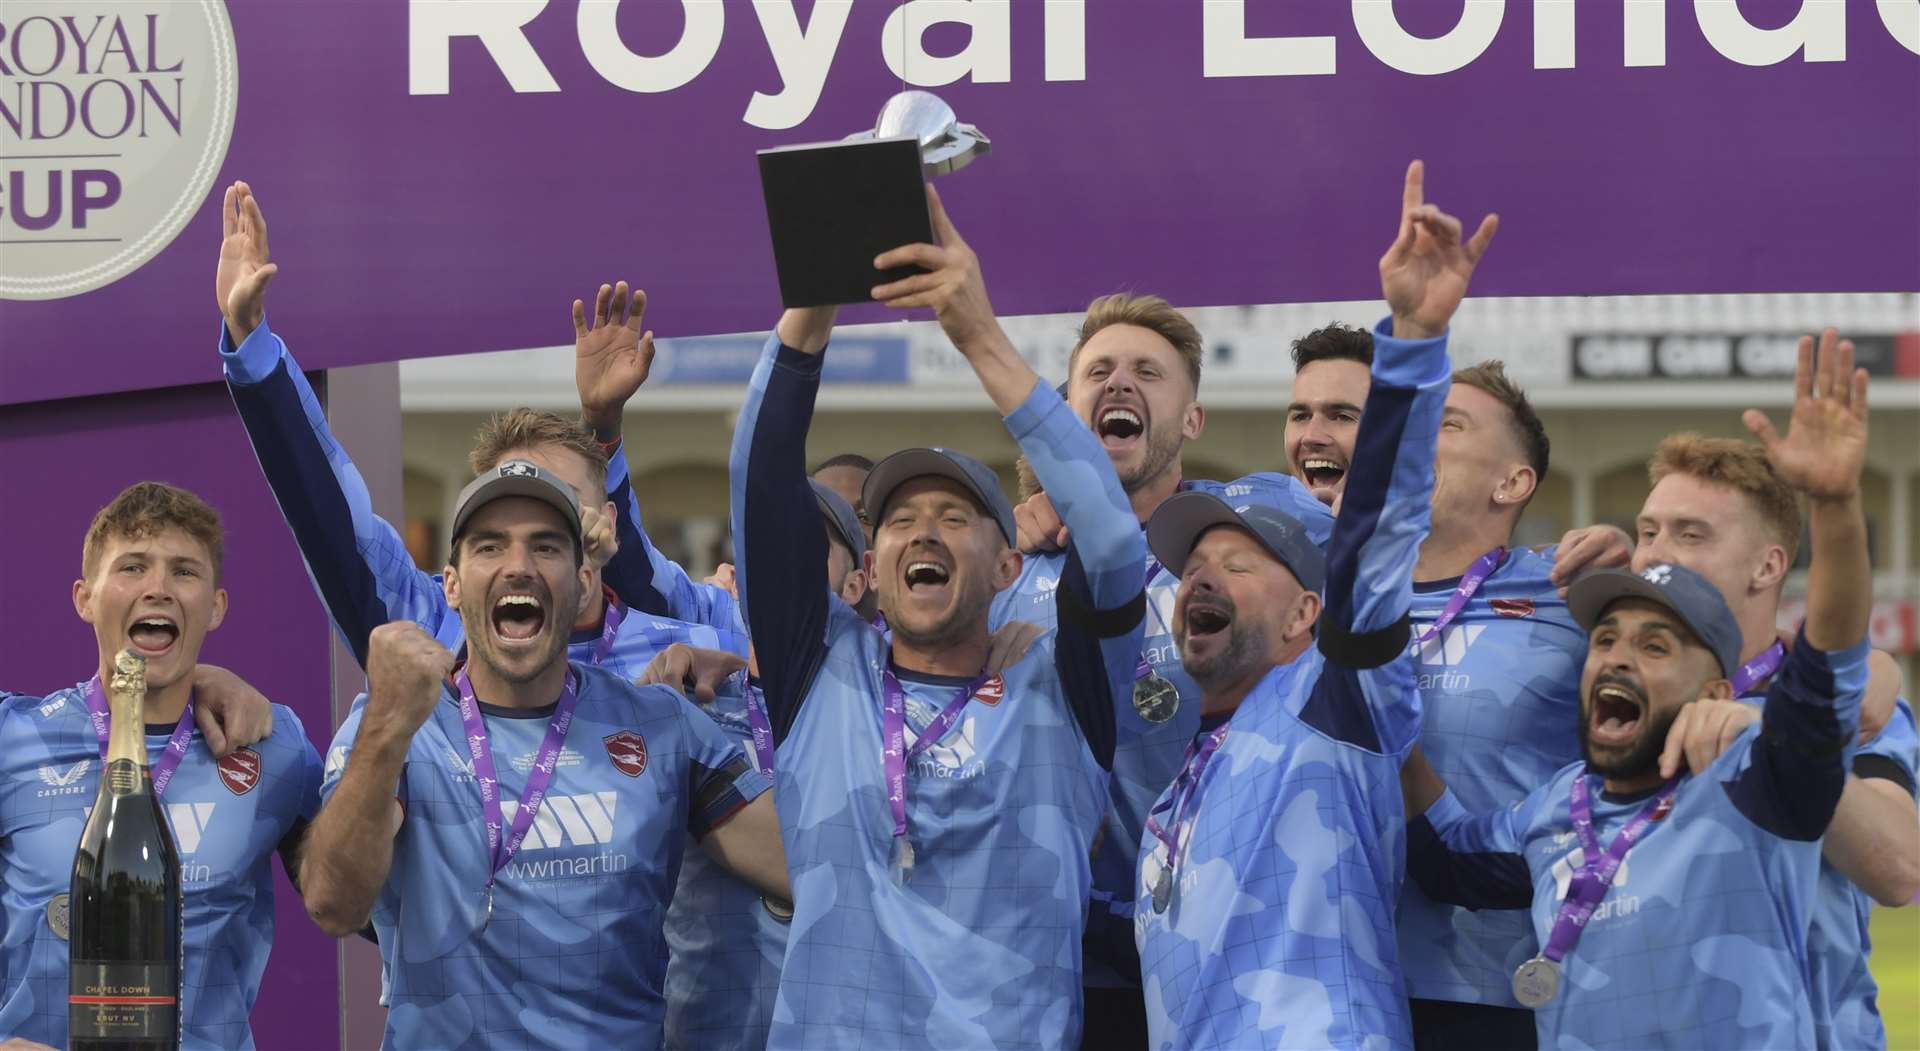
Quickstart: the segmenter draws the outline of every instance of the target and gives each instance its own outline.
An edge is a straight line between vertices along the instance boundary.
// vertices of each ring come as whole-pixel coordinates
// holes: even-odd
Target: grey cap
[[[819,506],[833,534],[830,538],[848,548],[856,568],[860,567],[866,551],[864,532],[852,507],[832,488],[816,480],[809,479]]]
[[[1732,675],[1739,664],[1743,633],[1720,591],[1704,577],[1682,566],[1664,563],[1652,566],[1637,574],[1623,569],[1603,569],[1584,575],[1570,586],[1567,597],[1569,613],[1590,633],[1611,604],[1623,598],[1641,598],[1667,608],[1679,617],[1717,659],[1723,675]]]
[[[1206,530],[1223,525],[1237,526],[1251,533],[1276,558],[1291,571],[1304,589],[1317,592],[1325,588],[1325,557],[1312,540],[1303,524],[1273,504],[1255,499],[1233,505],[1207,492],[1189,491],[1173,495],[1156,510],[1146,527],[1149,549],[1165,568],[1177,577],[1183,576],[1186,560]]]
[[[573,488],[528,460],[510,460],[501,463],[479,475],[463,489],[458,498],[451,531],[451,543],[456,546],[467,523],[480,508],[497,499],[514,496],[531,498],[547,504],[560,513],[576,543],[576,551],[583,551],[581,511]]]
[[[904,449],[881,460],[868,475],[863,486],[863,502],[877,527],[885,512],[888,499],[904,483],[918,477],[933,476],[948,478],[961,484],[994,518],[1009,545],[1015,544],[1016,531],[1012,509],[994,472],[978,461],[958,451],[935,447]]]

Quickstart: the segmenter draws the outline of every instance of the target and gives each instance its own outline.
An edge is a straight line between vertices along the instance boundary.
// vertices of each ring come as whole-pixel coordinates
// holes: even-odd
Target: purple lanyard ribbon
[[[1168,796],[1154,805],[1145,821],[1148,831],[1168,849],[1167,871],[1175,868],[1181,831],[1188,816],[1188,805],[1198,799],[1201,778],[1212,757],[1222,745],[1230,727],[1229,720],[1206,734],[1198,736],[1188,745],[1181,769]],[[1168,813],[1172,825],[1163,827],[1158,816],[1164,812]]]
[[[991,677],[984,671],[963,688],[918,735],[911,750],[904,746],[905,714],[905,692],[893,670],[888,667],[883,673],[882,721],[883,725],[883,755],[888,799],[893,819],[893,836],[897,844],[907,839],[908,833],[905,805],[905,785],[907,764],[938,742],[955,724],[975,694]],[[910,846],[896,846],[906,859],[911,859]]]
[[[162,796],[184,758],[190,745],[194,722],[194,704],[191,694],[160,758],[152,767],[151,781],[155,797]],[[84,697],[90,720],[97,736],[101,760],[106,760],[110,731],[110,713],[99,678],[96,676],[88,682]]]
[[[1570,809],[1572,824],[1582,843],[1583,865],[1572,876],[1567,893],[1555,919],[1548,941],[1541,955],[1557,965],[1571,952],[1598,905],[1603,900],[1628,852],[1650,823],[1666,816],[1680,782],[1678,778],[1667,781],[1654,798],[1621,828],[1604,852],[1599,847],[1594,829],[1586,769],[1584,765],[1573,781]]]
[[[1740,665],[1730,682],[1736,696],[1743,695],[1773,675],[1785,658],[1785,645],[1776,638],[1773,644],[1752,660]]]
[[[775,751],[771,724],[764,707],[764,699],[761,690],[748,679],[742,686],[744,700],[756,762],[761,773],[771,776],[774,770]]]
[[[614,598],[610,596],[606,600],[603,616],[603,626],[601,636],[594,644],[591,662],[596,667],[602,666],[614,646],[619,628],[626,614],[625,608]]]
[[[530,828],[553,779],[557,759],[571,723],[578,698],[577,684],[573,671],[569,668],[562,692],[524,786],[519,806],[504,842],[502,838],[504,823],[497,776],[486,725],[467,672],[463,667],[454,678],[461,698],[459,706],[475,777],[483,803],[488,851],[492,865],[487,885],[490,890],[499,871],[510,862]]]
[[[1498,547],[1480,556],[1460,579],[1448,601],[1437,618],[1415,641],[1415,645],[1423,645],[1435,637],[1460,614],[1488,577],[1498,568],[1506,554],[1506,548]]]

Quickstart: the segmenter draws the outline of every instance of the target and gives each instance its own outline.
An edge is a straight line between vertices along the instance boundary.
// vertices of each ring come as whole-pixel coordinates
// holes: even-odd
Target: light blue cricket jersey
[[[670,954],[666,977],[666,1046],[687,1051],[760,1051],[766,1047],[787,942],[788,920],[775,915],[763,902],[760,892],[697,849],[686,852],[665,929]],[[737,677],[702,708],[753,762],[757,771],[771,780],[773,771],[758,769],[744,695]]]
[[[249,1019],[271,949],[274,929],[274,892],[271,857],[301,833],[318,808],[320,759],[293,710],[274,704],[272,734],[216,762],[198,730],[161,799],[180,855],[184,901],[183,1048],[252,1048]],[[84,822],[99,789],[99,744],[84,702],[86,683],[39,698],[15,695],[0,713],[0,869],[6,877],[0,903],[6,926],[0,948],[0,1036],[16,1036],[58,1047],[67,1045],[68,942],[49,927],[48,906],[55,895],[67,895]],[[174,727],[148,726],[149,759],[159,761]]]
[[[1807,937],[1810,991],[1816,1044],[1823,1051],[1848,1051],[1853,1048],[1884,1047],[1886,1040],[1885,1028],[1877,1005],[1878,987],[1868,965],[1871,950],[1870,921],[1874,901],[1822,856],[1819,884]],[[1859,746],[1853,760],[1856,771],[1874,768],[1912,793],[1920,760],[1920,738],[1916,738],[1914,714],[1906,701],[1900,699],[1890,720],[1873,739]],[[1744,695],[1742,699],[1756,704],[1765,700],[1763,692]]]
[[[825,570],[826,534],[802,459],[823,357],[785,348],[772,338],[755,373],[734,435],[732,512],[741,584],[779,748],[776,784],[796,907],[769,1043],[775,1049],[945,1047],[1072,1048],[1080,1035],[1080,948],[1090,876],[1089,849],[1107,805],[1115,704],[1127,704],[1138,657],[1144,543],[1106,453],[1050,387],[1041,383],[1006,421],[1074,535],[1059,600],[1079,603],[1024,658],[977,690],[956,724],[907,769],[904,804],[917,863],[904,883],[894,878],[894,831],[882,761],[881,677],[891,658],[889,640],[828,591]],[[902,671],[906,740],[909,748],[962,683]]]
[[[1375,359],[1341,512],[1333,525],[1318,645],[1268,673],[1230,716],[1224,742],[1206,766],[1182,822],[1162,817],[1178,840],[1177,860],[1151,830],[1142,837],[1134,914],[1151,1048],[1410,1047],[1411,1032],[1393,925],[1404,860],[1404,816],[1398,771],[1419,730],[1421,703],[1407,641],[1412,571],[1428,527],[1438,425],[1451,375],[1444,336],[1419,342],[1393,339],[1385,322],[1375,331]],[[1153,910],[1153,889],[1171,863],[1174,883],[1165,912]]]
[[[1138,848],[1148,810],[1177,774],[1187,742],[1199,731],[1200,690],[1183,669],[1171,625],[1179,581],[1149,554],[1145,566],[1147,585],[1143,655],[1155,672],[1177,688],[1179,701],[1170,718],[1156,724],[1125,703],[1117,713],[1110,803],[1095,852],[1085,962],[1087,984],[1107,987],[1136,985],[1132,919]],[[1180,490],[1209,492],[1231,501],[1254,499],[1279,505],[1305,525],[1314,543],[1324,545],[1332,528],[1332,514],[1290,474],[1256,473],[1225,483],[1202,480],[1183,481]],[[1056,622],[1054,596],[1067,560],[1064,551],[1027,555],[1016,584],[996,597],[990,622],[995,629],[1017,619],[1052,629]]]
[[[1588,642],[1549,578],[1554,552],[1511,549],[1449,626],[1424,644],[1419,642],[1450,599],[1458,579],[1415,584],[1412,610],[1416,679],[1422,694],[1421,749],[1431,765],[1472,813],[1481,813],[1514,804],[1578,758],[1579,686]],[[1409,997],[1520,1008],[1511,991],[1512,971],[1538,950],[1525,915],[1511,910],[1474,911],[1430,901],[1413,881],[1406,881],[1396,922]]]
[[[1808,985],[1808,931],[1819,882],[1820,840],[1842,792],[1866,676],[1866,642],[1829,655],[1801,638],[1768,693],[1764,725],[1747,729],[1703,774],[1684,777],[1666,817],[1647,825],[1567,959],[1558,996],[1535,1013],[1542,1048],[1566,1051],[1811,1047],[1815,1039]],[[1651,793],[1615,799],[1577,762],[1510,808],[1473,816],[1449,793],[1409,827],[1409,869],[1432,897],[1475,907],[1529,909],[1536,938],[1544,945],[1572,878],[1585,859],[1570,819],[1570,789],[1576,775],[1590,778],[1596,839],[1603,845],[1646,806]]]
[[[719,826],[768,787],[740,750],[682,696],[663,686],[637,687],[602,669],[575,663],[580,698],[547,795],[517,855],[498,875],[488,923],[485,890],[490,870],[481,803],[452,686],[411,741],[398,793],[407,817],[395,839],[392,868],[372,913],[391,997],[384,1044],[388,1048],[648,1048],[661,1046],[665,957],[662,925],[687,841]],[[483,705],[506,820],[511,821],[551,714],[550,708],[513,710]],[[358,706],[341,727],[328,756],[323,793],[330,796],[347,764],[364,709]]]

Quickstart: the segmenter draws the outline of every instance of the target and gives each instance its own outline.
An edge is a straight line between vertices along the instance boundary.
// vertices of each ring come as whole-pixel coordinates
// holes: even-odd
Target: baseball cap
[[[1016,533],[1012,510],[994,472],[978,461],[958,451],[935,447],[923,447],[899,451],[881,460],[868,475],[863,487],[863,502],[877,526],[884,513],[888,499],[903,484],[915,478],[930,476],[944,477],[957,482],[981,504],[995,520],[1009,545],[1014,545]]]
[[[519,496],[538,500],[554,508],[566,522],[578,550],[583,549],[581,513],[575,494],[570,486],[530,461],[517,459],[505,461],[483,472],[464,488],[458,498],[451,531],[451,543],[457,545],[466,524],[481,507],[502,497]]]
[[[1274,504],[1257,500],[1229,503],[1210,493],[1190,490],[1171,497],[1155,511],[1147,527],[1148,548],[1167,570],[1177,577],[1184,575],[1185,562],[1204,532],[1216,526],[1231,525],[1247,530],[1277,559],[1291,571],[1304,589],[1317,592],[1325,588],[1325,557],[1311,539],[1304,525]]]
[[[1568,610],[1582,627],[1591,632],[1608,607],[1620,599],[1635,597],[1656,603],[1674,612],[1715,656],[1724,675],[1731,675],[1739,664],[1742,634],[1736,619],[1718,589],[1705,578],[1681,565],[1655,564],[1637,574],[1623,569],[1601,569],[1582,576],[1569,587],[1567,598]]]
[[[832,488],[818,481],[809,479],[818,503],[834,535],[829,539],[834,539],[849,549],[856,568],[861,564],[865,553],[865,536],[853,508]]]

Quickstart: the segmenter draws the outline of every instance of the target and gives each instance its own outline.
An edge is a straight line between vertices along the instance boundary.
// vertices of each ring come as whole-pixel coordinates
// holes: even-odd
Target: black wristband
[[[1914,795],[1916,787],[1915,782],[1906,769],[1896,761],[1886,756],[1875,754],[1860,754],[1855,757],[1853,764],[1853,773],[1863,779],[1884,779],[1899,785],[1910,796]]]
[[[1062,586],[1055,591],[1056,613],[1061,622],[1069,622],[1098,638],[1112,638],[1127,634],[1139,624],[1144,615],[1145,605],[1144,587],[1123,604],[1106,610],[1093,609],[1074,589]]]
[[[1383,666],[1405,652],[1411,639],[1410,618],[1404,616],[1389,626],[1370,632],[1352,633],[1329,621],[1319,624],[1319,648],[1328,659],[1345,667],[1364,670]]]

